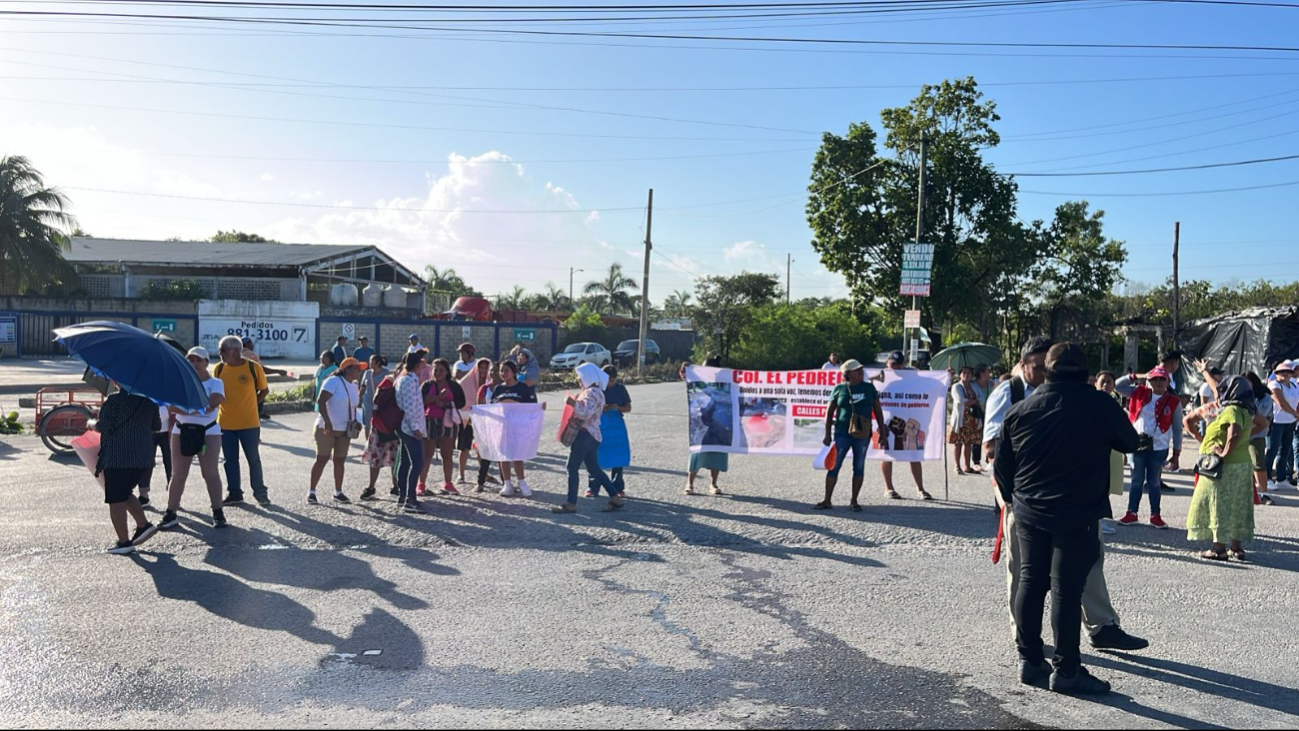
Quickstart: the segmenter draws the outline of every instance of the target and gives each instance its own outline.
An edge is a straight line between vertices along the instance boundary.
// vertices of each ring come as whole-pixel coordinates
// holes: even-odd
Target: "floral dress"
[[[960,444],[974,445],[982,443],[983,429],[983,413],[976,386],[957,383],[952,386],[953,411],[948,439],[948,444]]]

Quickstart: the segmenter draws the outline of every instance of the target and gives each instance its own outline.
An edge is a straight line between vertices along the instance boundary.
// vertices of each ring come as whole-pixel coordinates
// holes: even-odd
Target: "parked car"
[[[613,356],[605,347],[597,343],[588,342],[572,343],[563,351],[553,356],[550,362],[550,368],[558,370],[571,370],[584,363],[590,363],[600,366],[608,365],[612,362]]]
[[[621,342],[616,348],[613,355],[614,360],[618,366],[630,366],[637,362],[639,355],[639,340],[633,339]],[[650,364],[658,362],[661,358],[660,348],[654,340],[646,339],[646,362]]]

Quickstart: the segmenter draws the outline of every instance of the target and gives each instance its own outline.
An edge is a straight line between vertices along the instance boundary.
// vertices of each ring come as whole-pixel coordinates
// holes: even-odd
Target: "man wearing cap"
[[[333,498],[335,502],[344,503],[351,502],[342,491],[346,458],[351,444],[350,427],[356,420],[356,412],[359,405],[359,390],[356,383],[365,365],[354,358],[347,358],[340,362],[340,368],[323,383],[318,397],[319,413],[315,425],[316,460],[312,467],[307,502],[313,504],[317,503],[316,488],[326,465],[332,458],[335,487]]]
[[[221,361],[214,369],[213,376],[220,379],[224,385],[225,399],[220,408],[218,421],[221,429],[221,442],[228,493],[223,503],[234,504],[243,502],[239,457],[241,448],[248,463],[250,482],[255,500],[260,504],[269,504],[268,490],[263,481],[263,473],[259,450],[260,442],[260,407],[269,392],[266,376],[260,364],[243,357],[243,343],[238,336],[227,336],[220,341],[219,354]]]
[[[362,364],[368,364],[375,351],[368,344],[368,337],[363,336],[359,338],[359,346],[354,351],[352,356]]]
[[[476,348],[471,342],[463,342],[458,349],[459,359],[454,365],[454,376],[455,380],[459,381],[476,367]]]
[[[1161,518],[1161,491],[1160,471],[1166,460],[1172,437],[1172,424],[1181,413],[1180,399],[1169,390],[1170,373],[1162,366],[1157,366],[1145,375],[1145,385],[1138,384],[1135,375],[1124,376],[1116,382],[1115,391],[1128,398],[1128,417],[1139,435],[1139,448],[1132,456],[1132,479],[1129,489],[1129,504],[1127,512],[1119,521],[1119,525],[1133,525],[1139,522],[1138,511],[1142,494],[1148,491],[1150,504],[1150,523],[1154,528],[1165,529],[1169,526]]]
[[[882,475],[885,482],[886,494],[890,499],[901,500],[901,496],[894,490],[893,477],[893,462],[886,460],[880,462]],[[919,462],[910,462],[910,467],[920,498],[927,501],[932,500],[932,496],[923,487],[923,465]],[[907,370],[905,357],[901,351],[895,351],[889,355],[886,365],[889,370]],[[881,428],[881,439],[884,439],[884,430]],[[883,374],[879,375],[878,379],[883,380]]]
[[[419,334],[413,333],[408,337],[410,345],[408,349],[408,354],[418,353],[419,351],[424,349],[424,347],[420,342]]]
[[[1274,369],[1276,380],[1268,384],[1275,405],[1273,425],[1271,429],[1266,459],[1270,480],[1275,486],[1285,482],[1295,485],[1293,442],[1299,417],[1299,385],[1294,382],[1295,367],[1290,361],[1281,361]]]
[[[1046,356],[1054,343],[1050,338],[1039,336],[1029,340],[1022,349],[1019,366],[1020,374],[997,386],[989,397],[983,436],[986,460],[993,462],[997,443],[1002,434],[1004,421],[1010,409],[1033,395],[1046,379]],[[1133,651],[1147,648],[1149,643],[1122,630],[1119,617],[1112,604],[1104,574],[1104,551],[1098,535],[1099,557],[1087,578],[1082,597],[1082,619],[1094,648]],[[1012,601],[1017,592],[1021,573],[1021,555],[1019,543],[1014,539],[1016,514],[1002,497],[1000,492],[995,492],[1001,517],[1000,530],[1007,553],[1007,596]],[[1016,616],[1011,611],[1012,632],[1016,627]],[[999,560],[1000,540],[993,561]]]
[[[1018,544],[1022,573],[1010,606],[1016,623],[1016,642],[1020,658],[1020,681],[1030,685],[1048,680],[1051,690],[1064,693],[1099,694],[1109,692],[1109,684],[1095,678],[1081,665],[1079,628],[1082,618],[1082,596],[1089,577],[1100,558],[1099,521],[1109,510],[1108,492],[1111,451],[1134,453],[1139,445],[1137,432],[1111,397],[1087,385],[1088,367],[1085,354],[1076,344],[1053,344],[1045,358],[1045,384],[1035,389],[1034,396],[1011,407],[1004,418],[993,468],[1001,497],[1015,515],[1013,534],[1008,538]],[[1046,593],[1053,592],[1051,620],[1055,641],[1051,666],[1045,663],[1041,633]]]

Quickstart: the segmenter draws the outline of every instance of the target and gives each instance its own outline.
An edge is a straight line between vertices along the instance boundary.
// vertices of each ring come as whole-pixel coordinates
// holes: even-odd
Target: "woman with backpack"
[[[465,405],[465,394],[459,383],[451,379],[451,365],[446,359],[438,358],[432,362],[432,378],[421,385],[427,425],[425,448],[428,453],[424,458],[416,494],[421,497],[427,494],[426,484],[434,451],[440,454],[444,476],[442,493],[452,495],[460,494],[452,482],[453,466],[453,454],[462,424],[461,410]]]
[[[401,442],[397,431],[402,422],[403,414],[396,397],[396,381],[403,373],[404,364],[399,364],[396,371],[376,380],[373,388],[363,399],[370,414],[365,423],[369,433],[366,446],[361,457],[362,463],[370,466],[370,484],[360,495],[361,500],[375,500],[377,479],[383,468],[390,468],[393,485],[389,494],[395,495],[399,493],[396,465],[401,448]],[[387,361],[376,355],[371,358],[371,364],[381,359],[380,368]],[[366,372],[366,377],[373,375],[373,369]]]

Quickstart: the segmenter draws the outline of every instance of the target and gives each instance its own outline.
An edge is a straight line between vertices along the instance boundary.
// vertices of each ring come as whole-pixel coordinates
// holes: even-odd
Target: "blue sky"
[[[0,153],[28,155],[54,185],[66,186],[86,229],[96,235],[128,238],[205,237],[220,227],[256,231],[288,241],[379,244],[413,265],[452,266],[485,292],[568,283],[569,266],[594,272],[617,260],[639,278],[646,189],[655,188],[651,298],[689,287],[695,276],[760,269],[783,275],[786,253],[794,255],[793,296],[842,295],[842,279],[819,266],[802,210],[808,171],[821,131],[843,132],[852,120],[878,125],[879,109],[910,101],[921,83],[972,74],[999,105],[1003,145],[988,156],[1004,172],[1115,170],[1213,163],[1299,153],[1299,54],[1234,52],[1060,51],[974,48],[780,47],[738,43],[723,51],[681,41],[414,37],[408,31],[349,31],[379,36],[311,35],[320,29],[219,30],[191,24],[159,26],[0,18]],[[1106,211],[1106,232],[1129,245],[1128,280],[1153,283],[1169,275],[1173,221],[1182,221],[1183,278],[1291,280],[1299,264],[1299,243],[1288,214],[1298,186],[1202,195],[1128,197],[1124,195],[1214,190],[1299,181],[1299,160],[1244,167],[1135,176],[1021,178],[1023,218],[1049,218],[1056,204],[1081,197]],[[927,15],[869,16],[835,24],[825,19],[647,22],[631,27],[686,32],[907,40],[1288,45],[1297,35],[1299,9],[1093,0],[1074,4]],[[762,91],[682,91],[681,87],[871,86],[883,88]],[[102,190],[224,200],[210,201],[109,193]],[[645,115],[718,124],[642,119],[618,115]],[[1093,83],[1082,80],[1212,77]],[[321,86],[228,86],[305,82]],[[443,213],[457,208],[501,213]]]

